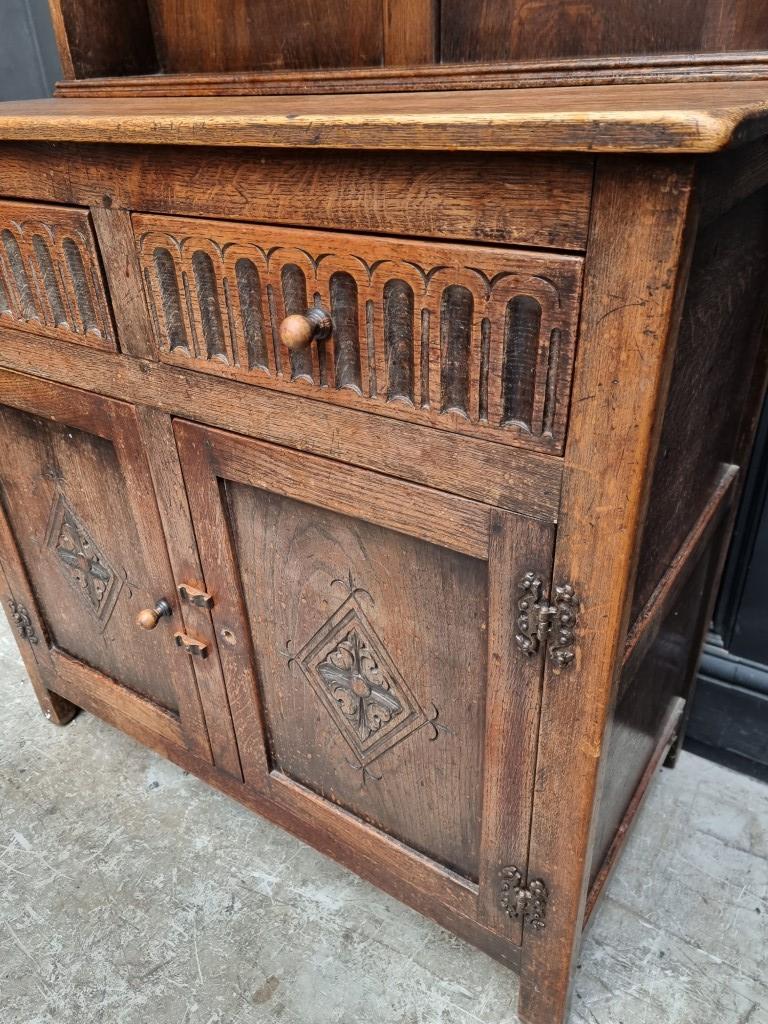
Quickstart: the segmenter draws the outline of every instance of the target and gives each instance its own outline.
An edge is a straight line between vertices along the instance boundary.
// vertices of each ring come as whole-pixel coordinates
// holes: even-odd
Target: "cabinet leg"
[[[58,726],[65,726],[75,717],[80,709],[69,701],[46,688],[36,667],[34,671],[29,671],[30,667],[27,663],[30,680],[42,712],[47,720]]]
[[[575,956],[572,960],[566,952],[566,959],[559,963],[551,963],[546,967],[540,964],[537,970],[523,971],[521,975],[517,1013],[522,1024],[566,1024],[570,1008],[573,984],[573,972],[575,968]]]
[[[1,603],[9,625],[13,633],[30,681],[44,716],[49,721],[60,726],[68,724],[79,711],[78,707],[49,689],[45,683],[45,674],[52,671],[41,624],[32,593],[22,568],[19,568],[16,588],[24,596],[18,601],[10,594]],[[0,536],[8,537],[7,525],[0,505]],[[0,571],[0,582],[6,586],[9,578]],[[20,567],[20,561],[17,556],[17,563]],[[15,548],[10,549],[15,553]]]

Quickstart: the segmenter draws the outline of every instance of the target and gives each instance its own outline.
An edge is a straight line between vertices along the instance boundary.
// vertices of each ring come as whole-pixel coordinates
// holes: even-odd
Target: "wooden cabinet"
[[[762,86],[748,81],[585,89],[496,89],[398,95],[181,98],[107,95],[130,84],[109,80],[98,99],[66,98],[0,109],[0,464],[2,599],[45,714],[62,725],[81,707],[100,716],[520,971],[520,1016],[529,1024],[559,1024],[564,1018],[580,939],[656,769],[679,750],[693,676],[767,373],[768,106]],[[181,17],[182,4],[154,4],[155,28]],[[114,35],[131,32],[131,16],[122,4]]]
[[[534,78],[538,84],[564,76],[596,75],[607,81],[631,66],[640,79],[704,65],[723,66],[735,75],[756,58],[762,64],[768,39],[768,17],[762,7],[743,0],[680,0],[672,4],[654,0],[641,4],[628,0],[344,0],[136,0],[128,6],[119,0],[50,0],[67,89],[105,88],[99,76],[121,76],[108,83],[113,93],[124,92],[127,85],[186,93],[216,94],[223,84],[240,93],[244,87],[288,92],[321,86],[329,91],[350,91],[350,86],[385,89],[405,81],[413,88],[413,71],[424,69],[424,83],[502,79],[507,86],[518,76]],[[170,82],[146,82],[146,78],[159,72],[173,76]],[[145,81],[123,81],[132,74]]]

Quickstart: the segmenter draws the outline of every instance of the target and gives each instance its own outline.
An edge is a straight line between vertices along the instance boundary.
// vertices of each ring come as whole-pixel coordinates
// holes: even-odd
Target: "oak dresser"
[[[53,3],[66,77],[54,99],[0,105],[0,551],[2,598],[45,717],[63,726],[83,707],[315,846],[520,972],[520,1017],[529,1024],[561,1024],[580,940],[652,776],[675,756],[765,382],[768,255],[768,86],[758,57],[581,67],[436,67],[297,74],[205,65],[169,2],[155,4],[150,32],[137,5],[113,4],[112,30],[82,16],[93,4]],[[431,4],[390,4],[391,64],[416,63],[417,28],[397,37],[397,10],[426,13]],[[368,53],[362,16],[351,53]]]

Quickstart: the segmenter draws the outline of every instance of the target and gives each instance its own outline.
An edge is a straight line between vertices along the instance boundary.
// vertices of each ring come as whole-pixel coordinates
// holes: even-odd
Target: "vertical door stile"
[[[207,585],[216,598],[211,617],[217,634],[221,639],[218,648],[227,688],[245,784],[262,791],[269,786],[269,765],[262,714],[257,692],[257,677],[243,600],[237,581],[238,577],[232,539],[212,456],[208,448],[204,429],[182,421],[175,421],[174,426],[203,571]]]
[[[184,583],[205,590],[205,581],[200,564],[194,533],[187,507],[187,501],[170,415],[143,406],[137,412],[139,426],[157,497],[170,562],[177,586]],[[214,762],[217,768],[241,781],[242,775],[232,720],[219,656],[216,636],[209,609],[180,601],[178,609],[183,630],[208,645],[209,657],[191,659],[196,679]]]
[[[173,579],[151,475],[141,439],[140,425],[134,408],[120,403],[110,403],[109,410],[115,447],[120,458],[121,470],[126,483],[126,493],[137,529],[140,544],[143,549],[145,562],[157,578],[141,581],[150,593],[161,594],[164,589],[164,582]],[[207,762],[213,761],[205,719],[193,669],[175,657],[176,666],[174,672],[181,724],[192,751]],[[169,603],[175,614],[179,615],[178,594],[169,592],[162,595]]]
[[[515,868],[526,877],[543,669],[543,649],[531,655],[522,652],[515,643],[521,580],[529,570],[539,573],[547,586],[550,577],[554,543],[554,526],[495,509],[491,517],[489,549],[489,649],[484,762],[484,783],[478,909],[479,917],[487,927],[504,934],[510,941],[521,943],[522,921],[508,916],[501,904],[501,870]]]

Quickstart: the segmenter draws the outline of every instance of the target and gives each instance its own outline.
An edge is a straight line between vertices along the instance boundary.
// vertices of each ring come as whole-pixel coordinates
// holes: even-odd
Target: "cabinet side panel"
[[[764,331],[768,304],[768,189],[762,189],[701,229],[696,242],[661,439],[653,477],[634,594],[631,621],[636,620],[674,556],[686,540],[718,482],[724,464],[743,464],[751,434],[749,426],[755,417],[763,391],[764,359],[754,355]]]
[[[696,664],[702,625],[702,606],[705,601],[712,556],[710,549],[701,554],[680,594],[665,618],[656,638],[639,662],[633,659],[625,667],[621,677],[618,702],[613,717],[597,820],[590,873],[591,883],[599,871],[657,743],[672,701],[685,690],[687,681]]]

